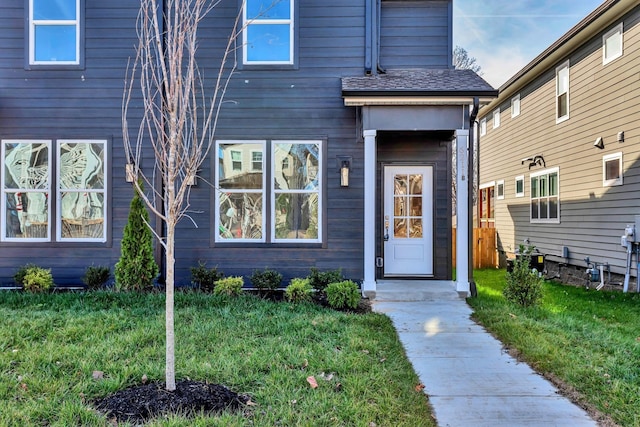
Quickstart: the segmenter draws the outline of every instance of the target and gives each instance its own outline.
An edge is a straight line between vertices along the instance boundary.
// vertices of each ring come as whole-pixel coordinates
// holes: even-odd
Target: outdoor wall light
[[[617,141],[622,143],[623,141],[624,143],[624,131],[621,131],[617,133]]]
[[[125,176],[126,182],[134,182],[135,178],[135,163],[133,158],[130,158],[128,163],[126,164],[125,169]]]
[[[600,149],[604,149],[604,144],[603,139],[602,137],[598,137],[595,142],[594,145],[596,147]]]
[[[340,187],[349,187],[349,179],[350,169],[352,165],[352,157],[348,156],[337,156],[338,171],[340,174]]]

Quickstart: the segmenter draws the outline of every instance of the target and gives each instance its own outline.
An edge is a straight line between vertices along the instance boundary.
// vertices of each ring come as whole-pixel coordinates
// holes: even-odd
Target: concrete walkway
[[[417,373],[434,410],[434,414],[440,427],[520,426],[552,426],[593,427],[598,425],[584,411],[559,394],[555,387],[525,364],[519,362],[504,351],[501,343],[470,319],[472,311],[463,298],[459,297],[452,282],[424,281],[386,281],[378,284],[373,310],[384,314],[392,319],[408,357]]]

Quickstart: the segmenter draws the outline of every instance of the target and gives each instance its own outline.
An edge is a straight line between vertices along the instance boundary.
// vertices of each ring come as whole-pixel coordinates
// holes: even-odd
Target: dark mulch
[[[135,386],[117,392],[104,398],[95,400],[93,406],[108,417],[113,423],[128,422],[136,424],[144,423],[153,418],[169,414],[183,414],[190,415],[196,413],[218,413],[225,410],[234,411],[241,410],[249,401],[248,397],[234,392],[221,385],[189,380],[176,382],[176,390],[172,392],[166,391],[164,383],[157,382]]]

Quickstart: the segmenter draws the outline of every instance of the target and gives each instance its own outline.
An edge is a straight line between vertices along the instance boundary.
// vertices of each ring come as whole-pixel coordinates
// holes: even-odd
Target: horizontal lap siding
[[[300,1],[299,8],[298,69],[273,70],[268,67],[240,67],[232,77],[226,96],[216,134],[218,139],[323,139],[328,144],[324,161],[326,216],[323,225],[328,231],[323,247],[315,245],[242,244],[228,245],[214,243],[213,224],[217,210],[213,205],[216,191],[202,181],[192,192],[193,219],[198,225],[197,230],[189,220],[179,224],[176,269],[179,283],[188,283],[190,277],[189,268],[200,260],[217,267],[227,275],[244,275],[246,283],[253,270],[268,267],[282,272],[287,283],[290,278],[308,275],[314,265],[322,270],[342,268],[344,275],[350,279],[361,280],[363,275],[362,233],[363,203],[363,145],[356,142],[355,109],[344,107],[341,95],[341,76],[362,75],[364,60],[364,2],[322,1]],[[207,24],[201,34],[209,43],[200,64],[213,74],[218,62],[209,55],[223,45],[227,33],[219,28],[227,28],[235,13],[230,9]],[[349,188],[340,188],[335,156],[353,156]],[[215,162],[206,161],[200,175],[209,182],[214,182]]]
[[[122,145],[121,110],[124,77],[128,57],[134,54],[133,47],[136,42],[135,25],[138,8],[135,2],[120,0],[109,1],[85,0],[85,70],[39,69],[25,70],[25,1],[2,2],[0,6],[0,37],[3,47],[0,51],[0,138],[45,139],[80,138],[109,140],[111,186],[108,193],[112,217],[107,218],[109,233],[112,237],[107,244],[59,243],[0,243],[0,283],[10,283],[17,267],[27,262],[35,262],[44,267],[51,268],[56,284],[79,283],[86,267],[93,265],[113,265],[119,258],[121,236],[132,194],[131,186],[124,181],[124,158]],[[0,213],[0,220],[4,222],[4,213]]]
[[[624,18],[624,55],[606,65],[602,64],[602,32],[569,57],[570,63],[570,119],[559,124],[555,124],[555,68],[539,78],[532,86],[521,91],[521,115],[515,118],[510,117],[508,101],[503,104],[501,126],[497,129],[492,129],[491,111],[481,112],[481,116],[487,116],[487,135],[481,138],[481,183],[505,179],[505,200],[496,200],[496,225],[502,250],[512,252],[526,237],[543,252],[559,256],[564,246],[568,247],[572,264],[586,266],[582,260],[586,255],[597,262],[610,262],[614,273],[624,273],[626,254],[619,241],[625,225],[634,222],[634,215],[640,215],[640,127],[636,115],[640,107],[640,81],[637,65],[640,61],[640,12],[638,8]],[[521,165],[521,159],[536,154],[543,154],[547,168],[559,167],[560,183],[560,224],[533,224],[529,222],[530,173],[544,169],[538,165],[529,171],[527,165]],[[624,186],[602,187],[602,161],[603,155],[623,152]],[[514,178],[518,175],[525,175],[525,198],[515,198]],[[592,145],[599,136],[603,138],[605,148],[601,151]],[[616,134],[625,131],[625,143],[616,142]]]
[[[401,68],[445,68],[449,66],[448,59],[450,54],[449,33],[449,1],[397,2],[382,2],[381,10],[380,52],[380,65],[384,68],[396,69]]]

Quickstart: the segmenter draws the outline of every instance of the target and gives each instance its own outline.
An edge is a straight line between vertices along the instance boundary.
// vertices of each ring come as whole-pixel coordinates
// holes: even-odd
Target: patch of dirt
[[[159,417],[170,414],[192,414],[201,412],[214,414],[225,410],[238,411],[244,408],[250,401],[248,396],[240,395],[221,385],[189,380],[184,380],[176,383],[176,390],[172,392],[166,391],[164,383],[158,382],[134,386],[117,392],[111,395],[94,401],[93,406],[99,411],[105,414],[114,425],[123,422],[129,422],[135,424],[143,424],[153,418]]]

